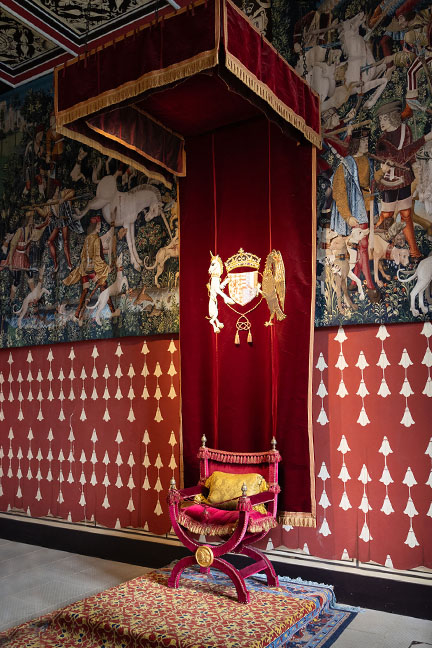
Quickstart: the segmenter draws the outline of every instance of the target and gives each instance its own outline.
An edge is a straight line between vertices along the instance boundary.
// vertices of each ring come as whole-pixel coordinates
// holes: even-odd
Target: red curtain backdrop
[[[185,164],[184,143],[183,138],[170,131],[135,106],[127,106],[116,108],[89,118],[86,123],[91,129],[107,138],[109,146],[111,140],[115,141],[128,149],[132,150],[156,163],[174,174],[181,175],[186,175]]]
[[[55,70],[56,112],[60,125],[73,120],[134,96],[150,87],[157,87],[215,65],[219,34],[219,23],[215,15],[220,6],[212,0],[205,2],[199,1],[157,21],[143,25],[140,29],[73,60]]]
[[[312,522],[313,504],[310,473],[311,466],[308,430],[308,391],[312,282],[312,147],[287,138],[263,117],[187,140],[188,176],[180,182],[181,242],[180,334],[183,433],[186,483],[190,485],[199,479],[196,455],[204,433],[210,447],[247,452],[267,450],[274,434],[283,458],[282,467],[280,509],[304,524]],[[226,328],[216,335],[208,320],[208,296],[206,286],[209,279],[210,250],[225,260],[242,248],[261,257],[261,272],[268,253],[274,248],[281,251],[285,263],[287,292],[285,303],[286,319],[267,328],[263,325],[270,315],[265,301],[249,315],[252,326],[253,345],[247,344],[246,333],[240,333],[241,345],[234,345],[237,315],[219,300],[219,315]]]

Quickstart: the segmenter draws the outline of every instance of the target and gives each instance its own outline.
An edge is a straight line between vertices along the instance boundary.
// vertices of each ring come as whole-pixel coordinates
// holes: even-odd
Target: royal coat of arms
[[[238,315],[236,325],[235,344],[240,344],[240,331],[247,331],[247,342],[252,344],[251,322],[248,315],[258,307],[264,298],[267,302],[270,312],[270,318],[264,325],[270,326],[275,315],[278,321],[286,318],[283,312],[285,296],[285,272],[283,260],[280,251],[272,250],[267,256],[264,270],[262,275],[259,270],[261,259],[253,253],[245,252],[241,247],[238,252],[227,259],[225,265],[220,256],[211,254],[211,261],[209,269],[210,282],[207,286],[209,293],[209,320],[213,327],[215,333],[219,333],[225,325],[219,320],[218,298],[222,298],[225,304]],[[235,304],[243,307],[251,303],[250,308],[244,312],[237,310]],[[222,279],[224,264],[227,273],[226,277]],[[228,295],[223,291],[228,286]],[[258,276],[262,277],[261,283]]]

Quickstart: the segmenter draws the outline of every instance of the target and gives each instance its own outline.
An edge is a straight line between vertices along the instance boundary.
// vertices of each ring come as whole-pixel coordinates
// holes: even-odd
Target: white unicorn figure
[[[114,227],[125,227],[127,244],[129,249],[131,262],[135,270],[139,271],[142,264],[135,246],[135,224],[138,214],[146,208],[145,222],[147,222],[160,215],[163,219],[166,226],[171,236],[168,224],[161,208],[162,202],[159,190],[154,186],[147,184],[139,185],[133,189],[125,192],[117,191],[116,175],[108,175],[100,180],[96,191],[96,195],[75,218],[80,219],[90,210],[102,210],[103,218],[111,225],[115,216]]]
[[[210,251],[211,261],[208,271],[211,278],[210,282],[207,286],[209,291],[209,319],[210,323],[213,327],[215,333],[219,333],[224,326],[224,325],[218,318],[218,296],[222,297],[226,304],[235,304],[234,300],[223,292],[223,289],[230,280],[227,276],[221,283],[221,276],[223,272],[223,262],[219,255],[214,255]]]
[[[372,45],[361,36],[359,31],[360,27],[365,25],[365,15],[362,10],[355,17],[346,20],[338,26],[338,30],[343,52],[347,59],[347,65],[345,75],[345,84],[350,90],[349,94],[353,94],[359,91],[364,94],[373,90],[373,92],[364,104],[364,108],[369,109],[373,107],[384,91],[394,68],[392,64],[395,56],[391,55],[379,61],[375,60],[372,49]],[[320,109],[324,110],[330,106],[322,106]],[[392,65],[388,69],[387,64]]]

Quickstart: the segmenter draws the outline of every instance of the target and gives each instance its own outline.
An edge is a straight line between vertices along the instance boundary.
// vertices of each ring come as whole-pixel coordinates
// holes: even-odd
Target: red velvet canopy
[[[184,477],[186,484],[196,483],[198,471],[196,456],[203,432],[210,446],[247,453],[267,450],[274,435],[283,458],[281,472],[280,519],[283,523],[312,526],[315,522],[314,472],[311,415],[311,345],[313,328],[315,221],[315,147],[321,144],[319,102],[317,96],[229,0],[202,0],[55,70],[56,130],[129,164],[168,185],[178,178],[180,210],[180,328]],[[268,327],[265,301],[247,314],[253,329],[253,343],[233,344],[238,314],[220,302],[220,315],[226,327],[217,335],[207,321],[209,300],[206,287],[211,252],[225,260],[241,248],[260,257],[260,273],[272,248],[280,251],[285,264],[286,280],[285,319]]]
[[[203,132],[265,112],[284,129],[290,123],[316,146],[321,146],[319,100],[311,89],[278,54],[230,0],[199,0],[193,4],[154,23],[148,23],[138,30],[69,62],[55,70],[55,106],[58,132],[111,154],[160,179],[161,167],[172,174],[181,176],[185,174],[182,137]],[[130,124],[131,120],[140,127],[119,129],[118,123]],[[173,147],[167,160],[168,143]]]

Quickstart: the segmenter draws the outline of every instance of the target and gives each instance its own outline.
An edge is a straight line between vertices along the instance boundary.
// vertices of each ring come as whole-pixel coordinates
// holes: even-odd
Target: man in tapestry
[[[55,114],[53,111],[50,116],[50,126],[46,133],[45,145],[46,149],[46,162],[48,167],[47,190],[47,195],[48,199],[52,198],[57,184],[56,176],[57,174],[57,167],[62,157],[64,150],[64,137],[56,131],[56,121]]]
[[[32,260],[32,245],[38,243],[48,223],[48,218],[41,224],[35,225],[34,220],[34,210],[28,210],[24,217],[23,224],[15,232],[10,241],[6,258],[0,263],[0,271],[8,267],[12,275],[12,283],[10,293],[10,298],[12,302],[15,298],[16,292],[21,282],[21,275],[25,274],[30,292],[35,288],[34,275],[36,268]]]
[[[369,131],[365,129],[359,129],[353,132],[349,145],[347,157],[342,159],[333,176],[333,200],[330,225],[331,229],[343,236],[348,236],[354,227],[358,227],[362,229],[367,229],[369,225],[369,212],[372,200],[370,187],[371,175],[371,166],[367,156]],[[369,263],[368,246],[368,236],[359,242],[357,263],[353,271],[358,277],[362,272],[367,286],[367,294],[371,302],[377,303],[381,297],[372,280]]]
[[[80,256],[80,262],[62,282],[67,286],[81,282],[82,290],[78,306],[74,316],[77,320],[81,321],[86,305],[86,299],[89,292],[90,281],[96,283],[92,295],[98,287],[102,292],[107,286],[107,279],[111,269],[109,265],[104,261],[102,243],[99,236],[101,225],[101,219],[99,216],[91,217],[87,233]],[[116,311],[110,297],[107,302],[111,312]]]
[[[50,233],[48,240],[49,251],[54,264],[54,272],[58,272],[58,262],[56,246],[60,231],[62,235],[63,249],[66,259],[68,270],[72,269],[69,240],[69,230],[80,233],[83,231],[80,222],[73,219],[73,212],[70,200],[74,197],[75,193],[73,189],[65,189],[61,190],[58,185],[54,194],[52,204],[48,204],[50,219],[49,225]]]
[[[409,246],[411,262],[418,262],[422,257],[417,245],[412,217],[412,198],[411,185],[415,177],[412,168],[411,164],[415,159],[416,152],[428,141],[432,140],[432,131],[413,142],[411,128],[403,121],[401,116],[402,104],[400,100],[394,100],[381,105],[376,112],[382,133],[377,143],[376,150],[377,156],[386,162],[386,170],[383,175],[380,171],[374,175],[380,192],[381,202],[381,212],[375,227],[380,227],[386,220],[396,218],[399,212],[401,219],[405,224],[404,233]],[[392,221],[388,221],[390,225]]]

